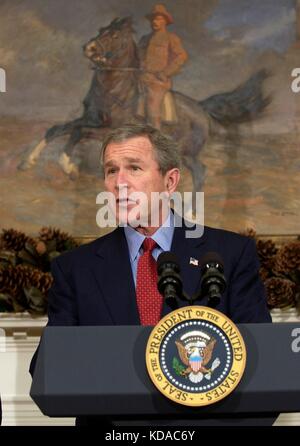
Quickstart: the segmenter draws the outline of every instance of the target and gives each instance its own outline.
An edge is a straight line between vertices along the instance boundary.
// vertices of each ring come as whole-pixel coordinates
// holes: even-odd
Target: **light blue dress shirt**
[[[161,252],[170,251],[174,232],[174,216],[172,212],[170,212],[164,224],[150,237],[157,243],[158,246],[154,248],[152,254],[156,261]],[[124,229],[125,234],[129,250],[130,260],[135,286],[136,284],[137,269],[138,261],[139,257],[143,254],[143,250],[142,245],[146,237],[131,227],[127,225]]]

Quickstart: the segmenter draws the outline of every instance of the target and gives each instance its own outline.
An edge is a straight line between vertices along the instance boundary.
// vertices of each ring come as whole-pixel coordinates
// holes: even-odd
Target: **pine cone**
[[[48,292],[51,287],[53,284],[53,278],[51,274],[49,273],[44,273],[42,277],[40,278],[39,287],[40,291],[47,297]]]
[[[246,228],[246,230],[245,231],[241,231],[240,234],[245,236],[248,237],[255,239],[256,239],[256,231],[252,228]]]
[[[22,294],[22,289],[28,285],[32,269],[30,267],[21,265],[17,265],[16,267],[9,266],[6,268],[0,268],[0,293],[6,293],[10,295],[15,298]]]
[[[31,245],[35,246],[35,241],[24,233],[23,232],[12,229],[7,230],[3,229],[2,232],[1,239],[1,243],[3,249],[16,251],[20,251],[24,249],[26,243],[30,243]]]
[[[274,257],[276,254],[278,250],[275,245],[275,243],[271,240],[258,240],[256,244],[257,250],[261,265],[261,267],[271,271],[273,269],[274,265]]]
[[[267,296],[267,300],[269,307],[274,308],[278,308],[291,307],[295,305],[296,287],[295,283],[287,279],[277,277],[273,277],[266,280],[265,285]]]
[[[33,269],[30,275],[29,279],[30,285],[38,289],[46,296],[53,282],[53,278],[51,274],[49,273],[45,273],[37,269]]]
[[[296,271],[300,271],[300,242],[296,241],[297,242],[292,242],[283,246],[278,252],[275,259],[274,270],[275,273],[281,275],[288,275]]]
[[[55,250],[59,252],[61,252],[78,246],[74,238],[67,233],[63,232],[56,228],[48,227],[44,227],[40,230],[39,237],[40,235],[40,240],[44,242],[45,243],[55,241],[56,245]]]

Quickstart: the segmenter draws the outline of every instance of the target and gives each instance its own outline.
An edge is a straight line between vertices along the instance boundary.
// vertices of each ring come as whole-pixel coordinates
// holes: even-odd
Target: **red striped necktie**
[[[163,299],[157,288],[157,277],[156,262],[152,255],[152,251],[157,245],[155,241],[150,238],[146,238],[142,245],[144,252],[139,258],[138,262],[137,271],[136,291],[137,303],[139,312],[141,325],[156,325],[159,321],[161,317]]]

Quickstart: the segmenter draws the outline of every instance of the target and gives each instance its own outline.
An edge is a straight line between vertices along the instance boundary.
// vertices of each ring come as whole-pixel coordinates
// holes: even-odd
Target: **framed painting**
[[[96,195],[104,189],[99,160],[100,143],[111,128],[137,117],[158,125],[180,143],[184,165],[180,191],[205,191],[205,224],[237,231],[253,226],[259,234],[295,234],[299,232],[300,204],[299,114],[300,110],[300,95],[291,88],[293,80],[292,72],[299,64],[300,38],[300,1],[290,0],[166,0],[161,5],[149,0],[112,0],[108,3],[93,0],[79,1],[3,0],[0,4],[0,57],[1,77],[0,100],[0,181],[1,227],[20,229],[28,233],[35,233],[43,226],[55,226],[76,236],[97,236],[109,230],[96,225]],[[160,83],[167,85],[157,122],[153,121],[153,110],[143,102],[144,87],[157,72]],[[148,35],[155,30],[155,11],[165,18],[169,42],[158,42],[159,52],[150,53]],[[158,68],[172,54],[173,65],[165,70]]]

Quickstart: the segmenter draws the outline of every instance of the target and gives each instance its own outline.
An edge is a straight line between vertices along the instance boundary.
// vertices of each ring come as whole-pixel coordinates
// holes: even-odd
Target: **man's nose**
[[[120,169],[116,177],[116,180],[115,187],[118,189],[129,186],[128,185],[128,179],[126,173],[125,174],[124,170]]]

